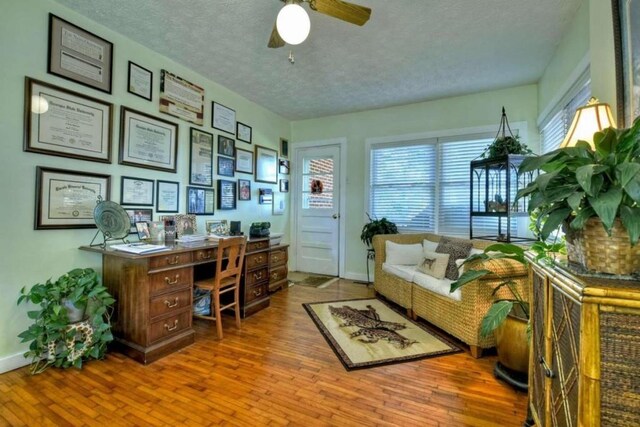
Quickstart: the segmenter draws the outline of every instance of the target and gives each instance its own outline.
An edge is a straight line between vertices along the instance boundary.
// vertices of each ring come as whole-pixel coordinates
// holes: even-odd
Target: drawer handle
[[[165,300],[164,303],[167,307],[168,308],[173,308],[177,306],[178,304],[179,298],[177,297],[176,296],[173,303],[169,302],[171,301]]]
[[[254,290],[253,293],[255,297],[259,297],[262,293],[262,290],[260,289],[256,289],[258,290]]]
[[[256,262],[259,263],[263,261],[263,256],[261,255],[256,258]]]
[[[174,280],[172,280],[168,277],[165,277],[165,280],[166,284],[170,285],[174,285],[178,283],[179,279],[179,274],[176,274]]]
[[[278,278],[278,274],[279,273],[275,272],[271,275],[271,279],[274,280]]]
[[[178,327],[178,322],[177,318],[174,322],[173,326],[169,326],[169,325],[165,323],[164,326],[165,329],[170,332],[176,330]]]
[[[258,273],[254,273],[254,280],[258,280],[262,279],[263,275],[263,271],[262,271]]]
[[[544,357],[540,357],[539,359],[539,363],[542,365],[544,372],[545,376],[549,378],[555,378],[555,374],[553,371],[548,365]]]
[[[279,256],[273,256],[273,261],[276,262],[280,261],[280,260]]]
[[[211,258],[211,252],[207,252],[205,255],[205,253],[201,253],[200,252],[199,257],[201,260],[206,259],[208,259],[207,260]]]
[[[174,259],[169,259],[171,258],[167,257],[166,260],[169,265],[174,265],[178,264],[179,260],[179,255],[178,257],[177,255],[172,258]]]

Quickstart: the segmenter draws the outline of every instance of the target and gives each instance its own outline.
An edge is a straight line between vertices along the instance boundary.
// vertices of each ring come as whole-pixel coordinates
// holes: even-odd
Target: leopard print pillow
[[[449,254],[449,258],[445,276],[448,279],[453,280],[457,280],[459,276],[458,268],[456,264],[456,259],[464,259],[468,257],[473,246],[471,241],[446,237],[442,237],[436,249],[436,253],[444,253]]]

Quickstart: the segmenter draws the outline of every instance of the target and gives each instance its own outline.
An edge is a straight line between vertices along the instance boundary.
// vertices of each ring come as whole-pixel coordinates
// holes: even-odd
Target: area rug
[[[338,280],[338,278],[334,276],[318,275],[318,274],[298,272],[290,272],[288,275],[288,280],[291,285],[297,285],[313,287],[318,288],[324,288],[330,285]]]
[[[429,329],[426,325],[418,324],[397,311],[388,304],[378,299],[368,298],[302,304],[326,340],[347,370],[366,368],[409,361],[461,352],[460,348],[446,338]]]

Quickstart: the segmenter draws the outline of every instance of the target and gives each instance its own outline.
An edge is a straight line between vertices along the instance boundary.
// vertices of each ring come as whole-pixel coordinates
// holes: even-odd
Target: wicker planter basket
[[[619,218],[616,218],[610,237],[606,232],[599,218],[590,218],[582,230],[571,230],[569,226],[565,224],[567,256],[569,261],[579,264],[592,273],[604,273],[618,275],[629,275],[640,272],[640,243],[632,248],[627,232]]]

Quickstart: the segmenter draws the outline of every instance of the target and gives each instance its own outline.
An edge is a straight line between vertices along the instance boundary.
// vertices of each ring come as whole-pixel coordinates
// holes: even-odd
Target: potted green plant
[[[518,192],[517,199],[530,195],[529,212],[539,211],[537,223],[541,239],[545,240],[563,224],[566,234],[568,259],[581,265],[589,271],[622,275],[629,275],[639,271],[640,247],[635,245],[640,237],[640,117],[631,128],[619,130],[610,128],[594,134],[594,149],[586,141],[579,141],[575,146],[561,148],[544,155],[525,159],[520,166],[520,173],[541,169],[542,173],[529,185]]]
[[[533,154],[532,150],[527,147],[527,145],[521,142],[519,135],[513,136],[503,135],[497,137],[485,150],[482,155],[482,158],[492,159],[498,157],[510,154],[529,155]]]
[[[19,335],[23,342],[30,342],[29,350],[24,354],[31,359],[31,374],[37,374],[52,366],[67,368],[73,366],[80,368],[83,360],[104,358],[107,344],[113,339],[110,328],[110,314],[115,300],[99,282],[97,273],[92,269],[74,269],[63,275],[53,282],[50,278],[43,284],[39,283],[33,286],[27,292],[26,287],[22,288],[18,303],[29,302],[39,306],[39,310],[29,310],[26,315],[35,322]]]
[[[365,243],[370,249],[373,237],[374,236],[380,234],[397,234],[398,232],[397,226],[392,222],[388,220],[384,217],[380,219],[372,219],[370,215],[367,212],[367,216],[370,221],[364,225],[360,236],[363,243]]]

